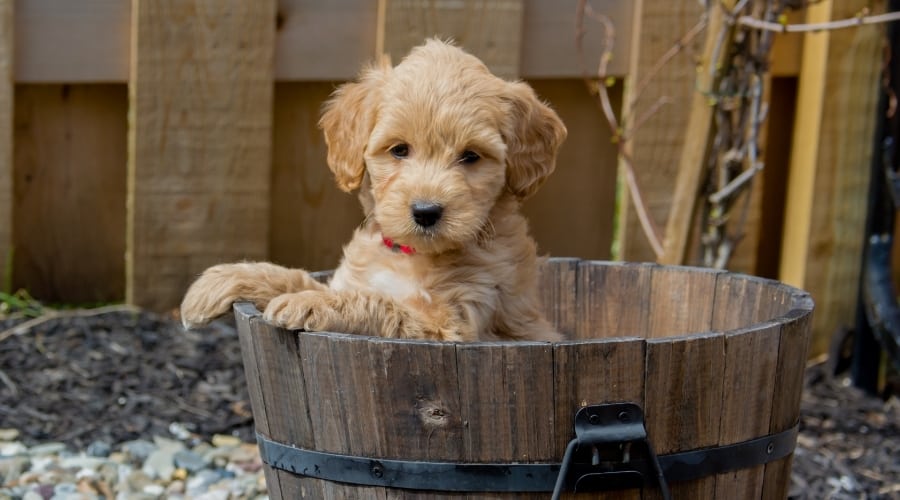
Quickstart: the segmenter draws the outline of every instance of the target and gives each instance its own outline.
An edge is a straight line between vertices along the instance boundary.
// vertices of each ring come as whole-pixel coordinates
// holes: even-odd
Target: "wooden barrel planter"
[[[268,325],[250,304],[235,305],[253,412],[271,498],[550,498],[569,444],[574,444],[561,485],[581,490],[612,485],[618,491],[592,494],[588,498],[662,498],[656,462],[673,498],[697,499],[784,498],[788,489],[813,305],[808,294],[774,281],[698,268],[550,259],[544,267],[541,289],[547,315],[570,340],[556,343],[527,342],[449,343],[389,339],[333,333],[290,332]]]

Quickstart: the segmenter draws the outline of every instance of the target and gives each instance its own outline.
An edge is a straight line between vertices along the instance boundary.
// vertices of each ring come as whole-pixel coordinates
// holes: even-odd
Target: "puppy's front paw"
[[[280,295],[271,300],[264,312],[264,319],[273,324],[288,329],[301,329],[309,331],[342,331],[343,323],[338,310],[337,297],[329,291],[308,290],[300,292]]]
[[[234,302],[242,298],[242,292],[247,286],[244,268],[249,264],[224,264],[214,266],[206,270],[189,288],[182,302],[180,309],[181,320],[186,330],[206,324],[217,317],[227,313]]]

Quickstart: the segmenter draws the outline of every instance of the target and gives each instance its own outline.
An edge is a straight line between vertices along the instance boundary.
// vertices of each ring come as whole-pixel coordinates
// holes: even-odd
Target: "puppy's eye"
[[[481,156],[473,151],[467,150],[461,154],[459,159],[459,163],[467,165],[470,165],[475,163],[481,159]]]
[[[402,143],[394,146],[389,149],[390,154],[398,159],[403,159],[407,157],[409,153],[409,145]]]

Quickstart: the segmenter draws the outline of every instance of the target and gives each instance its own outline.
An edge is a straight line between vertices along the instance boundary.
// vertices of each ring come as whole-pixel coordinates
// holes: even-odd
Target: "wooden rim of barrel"
[[[242,351],[257,431],[273,440],[298,447],[355,456],[469,463],[500,462],[558,462],[572,433],[572,416],[583,405],[631,400],[644,408],[648,433],[658,454],[731,444],[786,430],[797,424],[813,302],[805,292],[776,281],[710,269],[555,258],[544,264],[540,288],[547,318],[571,339],[559,342],[488,342],[458,343],[384,338],[324,332],[288,332],[265,323],[253,307],[245,305],[236,308]],[[786,494],[790,473],[790,457],[761,466],[674,485],[676,498],[735,498]],[[297,475],[266,467],[267,480],[273,497],[290,498],[304,489],[320,495],[377,495],[385,488],[345,485]],[[529,498],[517,493],[509,498]]]

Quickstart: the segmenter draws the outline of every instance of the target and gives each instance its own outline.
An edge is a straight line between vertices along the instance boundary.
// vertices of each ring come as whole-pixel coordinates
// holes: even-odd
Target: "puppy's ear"
[[[323,131],[328,151],[327,162],[339,187],[346,192],[350,192],[359,187],[363,178],[365,167],[364,154],[368,138],[373,128],[379,102],[379,86],[390,67],[386,60],[364,70],[357,81],[340,86],[332,95],[331,99],[325,103],[319,125]]]
[[[510,104],[511,111],[503,134],[507,147],[507,188],[521,200],[533,195],[555,168],[557,151],[567,134],[567,130],[558,115],[547,105],[540,101],[531,87],[521,82],[508,83],[508,90],[505,98]]]

